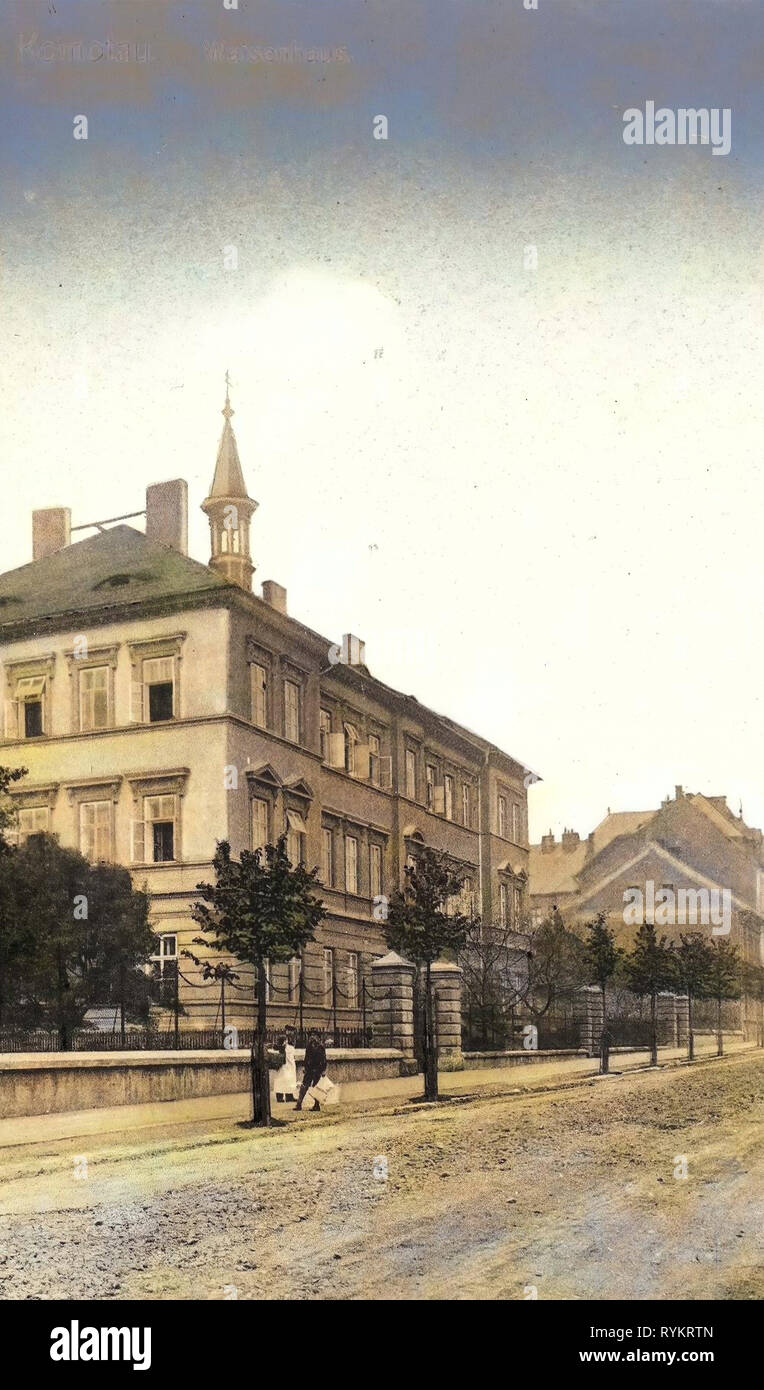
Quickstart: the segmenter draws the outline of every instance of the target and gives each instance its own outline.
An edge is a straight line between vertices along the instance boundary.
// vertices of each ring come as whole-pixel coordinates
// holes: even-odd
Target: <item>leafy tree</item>
[[[19,847],[0,855],[0,897],[3,925],[3,959],[9,1021],[19,1026],[39,1026],[58,1029],[64,1050],[71,1046],[73,1030],[80,1026],[88,1009],[116,996],[121,1002],[123,1031],[126,1010],[139,1011],[146,992],[142,964],[156,942],[148,924],[148,897],[134,890],[128,870],[109,864],[91,865],[79,852],[61,847],[55,837],[37,833]]]
[[[638,930],[632,951],[626,958],[624,964],[625,973],[630,987],[634,993],[642,997],[649,996],[651,1003],[651,1064],[658,1065],[657,997],[659,992],[670,987],[675,981],[675,964],[671,948],[665,936],[657,937],[654,923],[643,923]]]
[[[194,905],[193,914],[209,937],[208,945],[254,967],[257,981],[258,1024],[252,1055],[253,1124],[270,1126],[270,1088],[265,1043],[267,1016],[266,991],[266,961],[285,961],[302,952],[325,915],[323,902],[312,892],[318,879],[318,868],[308,870],[289,861],[284,834],[275,845],[266,845],[265,850],[243,851],[239,860],[232,858],[228,841],[218,842],[214,858],[215,884],[199,883],[198,889],[203,901]]]
[[[708,983],[711,967],[710,945],[702,933],[681,934],[679,946],[674,945],[677,974],[678,979],[688,997],[688,1058],[693,1061],[695,1053],[694,1048],[693,1005],[695,1000],[703,998]]]
[[[727,999],[739,999],[742,991],[741,982],[741,962],[737,946],[725,939],[717,938],[710,943],[710,965],[705,990],[705,997],[717,1002],[717,1056],[723,1056],[722,1003]]]
[[[446,950],[457,951],[463,947],[471,921],[467,915],[448,910],[463,888],[464,876],[447,854],[423,846],[418,852],[414,863],[406,866],[404,887],[391,897],[384,933],[388,947],[425,968],[425,1025],[424,1029],[425,1097],[429,1100],[438,1100],[438,1063],[435,1039],[431,966]]]
[[[144,968],[147,957],[155,953],[158,942],[149,922],[150,899],[146,891],[134,889],[129,871],[118,865],[99,863],[90,868],[87,887],[88,909],[86,928],[78,951],[80,968],[87,981],[90,1004],[110,999],[119,1006],[121,1030],[124,1039],[126,1017],[147,1019],[149,1004],[149,984]]]
[[[15,825],[17,817],[17,811],[9,796],[9,791],[12,784],[22,779],[27,773],[27,768],[8,768],[0,765],[0,852],[8,848],[5,833]]]

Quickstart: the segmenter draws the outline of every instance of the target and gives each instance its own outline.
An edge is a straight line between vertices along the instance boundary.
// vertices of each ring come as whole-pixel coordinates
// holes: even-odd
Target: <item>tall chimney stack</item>
[[[39,560],[64,548],[70,544],[71,528],[71,512],[69,508],[55,508],[35,509],[32,514],[33,548],[33,560]]]
[[[158,543],[173,548],[186,556],[188,552],[188,486],[182,478],[151,485],[146,488],[146,537]]]

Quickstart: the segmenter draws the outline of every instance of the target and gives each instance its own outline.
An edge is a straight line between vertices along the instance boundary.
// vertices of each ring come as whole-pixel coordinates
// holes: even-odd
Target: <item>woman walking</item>
[[[297,1074],[294,1043],[295,1033],[293,1028],[288,1027],[283,1038],[279,1040],[279,1047],[284,1056],[284,1061],[274,1076],[274,1083],[275,1098],[277,1102],[295,1102],[297,1089]]]

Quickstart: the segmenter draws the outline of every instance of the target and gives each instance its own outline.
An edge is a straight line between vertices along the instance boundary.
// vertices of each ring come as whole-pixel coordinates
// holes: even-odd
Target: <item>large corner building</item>
[[[288,614],[286,590],[267,580],[260,596],[252,592],[251,521],[257,505],[248,495],[226,397],[223,429],[211,491],[203,504],[211,529],[211,559],[205,566],[187,555],[187,487],[181,480],[153,485],[146,492],[145,532],[124,524],[108,525],[72,544],[70,511],[52,507],[33,514],[33,562],[0,577],[0,655],[5,704],[3,764],[28,767],[28,776],[14,788],[20,838],[45,829],[93,859],[130,865],[136,885],[150,891],[159,973],[181,957],[180,997],[191,1025],[210,1026],[218,1019],[219,994],[181,954],[200,932],[191,914],[198,882],[211,879],[215,841],[229,839],[234,854],[287,834],[290,858],[319,868],[327,917],[303,960],[271,967],[270,1019],[275,1023],[295,1020],[299,1003],[305,1022],[333,1017],[336,1027],[358,1027],[371,959],[385,952],[379,901],[401,883],[408,854],[421,842],[446,850],[466,868],[465,894],[487,921],[519,922],[525,910],[528,857],[524,765],[478,736],[369,674],[362,641],[349,634],[337,646]],[[228,1019],[244,1024],[252,1021],[252,992],[244,972],[228,1000]]]

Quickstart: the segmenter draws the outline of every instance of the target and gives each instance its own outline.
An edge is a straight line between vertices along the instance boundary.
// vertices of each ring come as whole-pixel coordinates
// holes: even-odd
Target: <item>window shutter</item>
[[[144,688],[141,681],[132,680],[130,690],[130,722],[143,722],[143,692]]]
[[[344,767],[345,755],[345,744],[343,732],[329,734],[328,739],[328,764],[333,768],[340,768]]]
[[[131,849],[131,858],[133,863],[141,863],[145,861],[145,828],[143,820],[132,820],[132,826]]]
[[[392,784],[392,756],[383,756],[379,758],[379,786],[383,789],[391,790]]]
[[[18,707],[16,702],[12,700],[5,700],[5,737],[8,739],[16,739],[18,736]]]
[[[370,776],[370,749],[368,744],[357,743],[355,747],[355,776],[364,780],[368,780]]]

